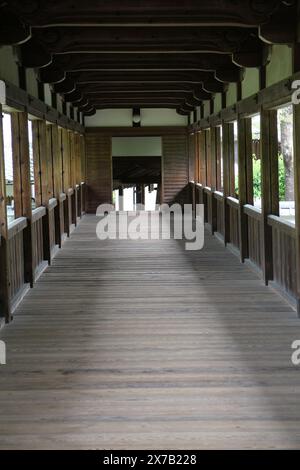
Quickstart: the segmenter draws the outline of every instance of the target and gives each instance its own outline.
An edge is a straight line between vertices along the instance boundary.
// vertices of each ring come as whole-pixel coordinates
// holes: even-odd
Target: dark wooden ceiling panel
[[[15,55],[19,65],[36,69],[38,78],[41,82],[50,83],[54,92],[59,93],[66,102],[70,102],[86,114],[91,115],[96,108],[119,107],[172,107],[182,114],[188,113],[205,100],[210,100],[214,94],[225,91],[229,83],[237,83],[243,80],[245,67],[262,67],[267,64],[270,56],[269,44],[276,43],[290,44],[296,42],[297,26],[297,2],[292,0],[245,0],[241,2],[230,0],[149,0],[86,0],[80,3],[73,0],[7,0],[0,3],[0,45],[11,44],[16,46]]]
[[[145,1],[135,0],[87,0],[80,2],[73,0],[38,0],[29,0],[25,1],[12,0],[8,2],[14,11],[31,24],[36,26],[69,25],[126,25],[130,24],[139,25],[187,25],[194,24],[198,26],[208,25],[237,26],[249,27],[267,23],[275,12],[286,2],[279,0],[249,0],[237,1],[211,0],[207,1],[183,0],[149,0]]]

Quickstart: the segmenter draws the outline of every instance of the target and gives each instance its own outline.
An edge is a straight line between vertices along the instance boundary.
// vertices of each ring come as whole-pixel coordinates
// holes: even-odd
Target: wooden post
[[[25,112],[12,113],[12,137],[13,159],[14,186],[15,212],[16,218],[21,217],[26,217],[28,223],[23,233],[24,241],[24,270],[25,282],[29,282],[32,288],[34,279],[32,244],[32,211],[31,192],[30,169],[29,143],[28,132],[28,114]]]
[[[47,146],[46,125],[45,121],[39,120],[41,121],[35,121],[33,125],[33,131],[37,133],[38,143],[38,154],[36,154],[36,159],[39,159],[40,168],[41,194],[41,204],[45,206],[47,205],[49,200],[52,196],[50,187],[49,182],[50,174],[49,159],[47,151],[48,151]]]
[[[273,261],[272,238],[272,229],[268,224],[268,217],[272,212],[272,186],[271,182],[275,177],[272,173],[272,160],[271,149],[272,149],[271,136],[274,133],[271,130],[276,121],[276,111],[271,111],[261,109],[261,163],[262,185],[262,212],[261,235],[262,266],[263,278],[266,285],[273,279]],[[279,158],[277,154],[275,158]]]
[[[69,131],[66,129],[62,129],[62,158],[63,176],[62,180],[63,184],[62,190],[66,194],[66,198],[64,202],[64,229],[68,236],[70,236],[71,216],[70,209],[71,205],[70,200],[71,196],[69,195],[70,183],[70,140]]]
[[[229,176],[229,196],[236,197],[235,194],[235,174],[234,170],[235,166],[235,147],[234,128],[234,124],[230,123],[228,125],[228,144]]]
[[[76,227],[77,223],[77,205],[76,200],[77,202],[76,183],[76,168],[75,147],[75,133],[71,131],[70,133],[69,131],[70,145],[70,186],[73,190],[71,207],[72,213],[72,222]]]
[[[50,180],[52,176],[52,161],[50,160],[49,137],[49,133],[47,133],[47,126],[45,120],[41,120],[33,122],[33,131],[34,141],[37,141],[34,147],[34,158],[39,160],[40,174],[40,185],[41,191],[40,200],[41,204],[47,208],[49,200],[52,196]],[[50,232],[48,210],[43,219],[43,239],[44,259],[51,263]]]
[[[6,203],[6,191],[5,168],[4,153],[3,132],[3,128],[2,107],[0,104],[0,318],[4,318],[6,322],[11,321],[11,314],[9,294],[8,252],[7,216]]]
[[[244,212],[244,205],[246,205],[248,201],[247,194],[247,161],[246,136],[247,120],[239,118],[238,121],[238,163],[239,161],[238,170],[239,192],[239,228],[240,250],[240,256],[241,262],[244,262],[247,257],[248,259],[248,221],[247,216]]]
[[[223,188],[221,178],[221,150],[222,152],[221,145],[221,129],[218,125],[218,127],[216,127],[216,190],[221,191],[223,191]]]
[[[85,139],[83,135],[80,135],[79,140],[80,138],[80,154],[81,174],[80,178],[81,192],[81,217],[86,211],[86,197],[85,199],[86,191],[86,185],[85,187],[86,179],[86,162],[85,143]]]
[[[199,152],[199,159],[200,171],[199,180],[202,185],[205,186],[207,185],[206,170],[206,159],[205,154],[206,156],[205,137],[205,131],[200,131],[199,134],[198,140],[199,146],[198,150]]]
[[[217,189],[217,131],[216,127],[212,127],[210,131],[211,135],[211,149],[210,153],[211,165],[211,191],[212,189],[211,198],[211,214],[210,219],[212,223],[211,225],[212,235],[217,229],[217,201],[215,197],[214,198],[214,193]]]
[[[247,191],[246,195],[247,203],[252,205],[254,204],[253,185],[253,159],[252,154],[253,150],[252,141],[252,120],[249,118],[244,119],[245,123],[245,147],[246,169],[246,182],[247,186],[246,191]]]
[[[36,206],[38,207],[42,205],[42,185],[41,172],[40,149],[40,144],[39,139],[40,141],[39,130],[39,121],[35,119],[32,123],[32,135],[33,139],[32,140],[33,149],[34,169],[35,188],[35,192]]]
[[[54,196],[57,200],[57,205],[54,210],[55,212],[55,233],[56,243],[60,248],[62,245],[62,238],[64,231],[63,203],[61,199],[62,187],[62,156],[59,139],[59,131],[57,125],[51,125],[52,147],[53,182],[54,192]]]
[[[297,304],[297,312],[300,317],[300,137],[299,133],[300,119],[300,109],[299,105],[294,105],[294,114],[293,112],[294,120],[294,162],[295,184],[295,213],[296,217],[295,221],[296,237],[296,260],[297,292],[296,298]]]
[[[210,187],[211,187],[212,183],[211,178],[211,167],[212,169],[211,163],[212,165],[211,156],[211,131],[212,130],[209,129],[205,130],[205,142],[206,142],[205,146],[206,152],[205,151],[206,171],[206,185]]]
[[[227,203],[227,199],[230,195],[230,145],[229,141],[230,129],[230,124],[224,123],[223,121],[222,126],[222,132],[223,162],[223,190],[224,202],[223,200],[224,208],[223,213],[224,221],[223,219],[224,227],[224,243],[225,245],[230,242],[230,217],[229,208]]]

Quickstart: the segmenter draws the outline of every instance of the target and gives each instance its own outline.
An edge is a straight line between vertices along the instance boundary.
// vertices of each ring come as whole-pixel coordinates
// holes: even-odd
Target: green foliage
[[[253,194],[254,200],[261,199],[261,160],[256,158],[256,155],[253,155]]]
[[[255,155],[253,155],[253,192],[254,200],[261,199],[261,160],[257,159]],[[279,198],[280,202],[285,200],[285,170],[283,156],[279,154],[278,161],[278,166]]]
[[[235,194],[238,198],[239,192],[239,179],[237,174],[235,177]]]
[[[283,155],[279,155],[278,166],[279,186],[279,199],[280,201],[284,201],[285,199],[285,195],[286,189],[285,184],[286,186],[285,177],[285,169]]]

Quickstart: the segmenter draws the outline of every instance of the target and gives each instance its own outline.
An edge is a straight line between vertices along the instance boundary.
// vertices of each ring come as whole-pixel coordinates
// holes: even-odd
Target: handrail
[[[24,230],[27,226],[28,225],[27,218],[23,217],[20,217],[8,224],[8,230],[7,232],[8,236],[8,240],[12,239],[14,237],[19,233]]]
[[[223,193],[219,191],[215,191],[214,194],[215,198],[220,201],[223,201],[224,199],[224,195]]]
[[[288,234],[289,235],[294,238],[296,237],[296,233],[295,224],[280,217],[273,215],[269,215],[268,218],[268,225],[269,225]]]
[[[32,211],[32,216],[31,220],[33,224],[34,223],[41,219],[46,213],[46,208],[44,206],[40,206]]]
[[[240,205],[240,204],[239,200],[233,197],[229,196],[228,198],[227,196],[227,203],[232,207],[236,209],[239,209]]]
[[[208,194],[212,194],[213,192],[211,188],[207,186],[204,187],[204,192]]]
[[[48,203],[48,209],[49,211],[54,209],[57,205],[57,199],[55,198],[51,198]]]
[[[243,207],[243,209],[245,214],[259,221],[261,221],[262,213],[260,209],[256,207],[249,204],[248,204]]]

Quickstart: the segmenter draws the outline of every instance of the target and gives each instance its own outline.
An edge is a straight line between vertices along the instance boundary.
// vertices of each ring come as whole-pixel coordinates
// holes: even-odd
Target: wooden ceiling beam
[[[124,28],[106,27],[62,27],[32,28],[33,38],[30,42],[30,47],[34,48],[37,41],[49,53],[57,54],[64,53],[122,53],[135,52],[152,53],[165,52],[178,53],[183,52],[187,54],[195,52],[232,53],[250,53],[259,52],[263,45],[258,36],[258,28],[247,29],[234,27],[197,27],[191,26],[187,28],[161,27],[156,28],[150,27],[128,27]]]
[[[116,71],[112,72],[98,71],[83,71],[81,72],[68,72],[67,76],[79,85],[82,84],[98,84],[103,83],[121,84],[119,83],[137,84],[141,82],[150,83],[162,82],[166,81],[169,83],[186,83],[197,84],[202,83],[207,80],[214,80],[214,72],[208,71],[199,72],[187,71],[174,71],[170,72],[166,71],[149,71],[145,72],[131,71]]]
[[[260,25],[259,30],[259,36],[263,42],[264,41],[269,44],[291,44],[297,42],[298,20],[297,1],[292,2],[291,0],[291,5],[289,9],[282,7],[278,10],[272,19],[272,22]]]
[[[194,91],[173,91],[170,90],[166,91],[148,91],[150,92],[138,91],[120,92],[86,93],[85,95],[92,103],[104,100],[109,100],[112,102],[117,101],[121,102],[123,100],[127,101],[132,100],[136,102],[144,99],[148,100],[166,98],[182,100],[182,99],[187,100],[196,106],[200,105],[203,100],[211,100],[211,94],[207,93],[202,90]]]
[[[215,54],[209,53],[199,54],[195,53],[191,54],[142,54],[138,53],[118,54],[71,54],[55,55],[51,64],[39,69],[39,77],[41,81],[51,83],[60,82],[66,77],[66,73],[73,73],[77,74],[83,72],[94,73],[119,74],[146,74],[151,71],[151,73],[174,73],[178,72],[187,73],[194,73],[209,72],[215,75],[217,80],[227,82],[238,82],[241,78],[242,68],[232,63],[232,58],[230,54]]]
[[[84,93],[90,94],[105,93],[110,93],[125,94],[135,92],[140,92],[144,93],[153,92],[174,92],[172,91],[202,93],[203,95],[208,93],[203,87],[201,83],[196,85],[187,83],[170,83],[166,82],[154,83],[141,82],[132,84],[124,83],[116,84],[108,82],[97,84],[77,84],[77,89]],[[220,87],[219,90],[224,92],[224,85],[221,83],[219,83]]]
[[[255,0],[245,0],[238,2],[219,0],[204,0],[197,2],[190,0],[183,0],[179,3],[172,0],[148,0],[144,2],[137,0],[109,0],[86,0],[82,2],[76,2],[76,9],[72,0],[57,2],[46,0],[29,0],[25,2],[20,0],[8,0],[9,7],[30,24],[46,26],[61,25],[105,25],[109,24],[117,26],[131,25],[173,25],[222,26],[226,25],[248,27],[267,23],[280,6],[286,3],[282,0],[264,0],[264,2]]]
[[[74,6],[74,0],[63,0],[59,2],[44,0],[7,0],[0,3],[0,44],[14,44],[18,64],[26,67],[35,68],[41,82],[50,83],[53,91],[61,94],[65,102],[71,102],[83,112],[93,114],[96,107],[170,106],[182,113],[189,113],[204,100],[211,99],[213,93],[223,93],[229,83],[238,83],[243,79],[245,67],[259,67],[267,64],[270,54],[270,43],[295,43],[297,39],[297,2],[292,0],[245,0],[239,3],[228,0],[203,0],[199,3],[192,0],[149,0],[145,3],[138,0],[86,0]]]
[[[0,5],[0,46],[5,45],[14,45],[21,44],[31,39],[31,28],[27,25],[23,23],[20,19],[16,17],[14,13],[10,11],[7,7],[3,6],[2,8]]]

